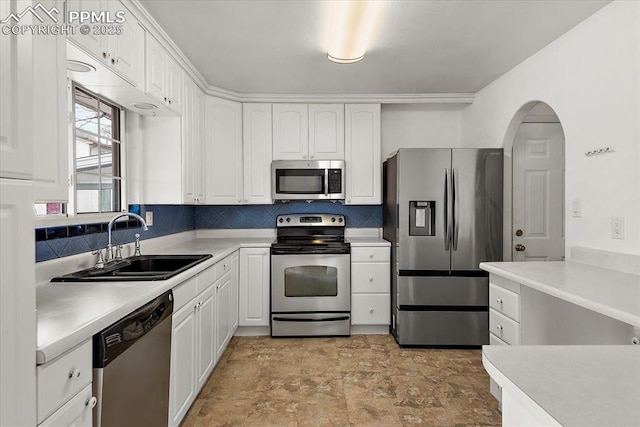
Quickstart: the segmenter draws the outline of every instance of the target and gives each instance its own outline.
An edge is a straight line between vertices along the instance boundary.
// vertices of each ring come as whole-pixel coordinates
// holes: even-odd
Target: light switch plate
[[[572,199],[572,217],[581,217],[581,201],[579,198],[576,198]]]
[[[153,212],[151,211],[147,211],[145,214],[145,221],[148,227],[153,225]]]

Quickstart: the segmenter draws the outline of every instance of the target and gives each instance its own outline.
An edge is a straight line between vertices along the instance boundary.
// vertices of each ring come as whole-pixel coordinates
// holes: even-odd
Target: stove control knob
[[[288,224],[291,220],[291,218],[289,217],[288,218],[287,216],[286,221]]]
[[[342,223],[340,222],[343,222],[343,220],[344,219],[340,218],[339,217],[338,222]]]
[[[331,219],[331,222],[335,222],[336,220],[335,216],[334,218],[333,216]]]
[[[279,218],[279,223],[283,223],[284,221],[284,219],[283,218]]]

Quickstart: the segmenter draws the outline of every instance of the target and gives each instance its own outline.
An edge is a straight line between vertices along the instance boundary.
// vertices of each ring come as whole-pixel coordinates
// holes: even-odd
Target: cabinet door
[[[197,320],[197,379],[196,394],[205,383],[214,367],[216,360],[215,332],[216,318],[218,315],[215,287],[211,286],[198,297]]]
[[[231,279],[230,303],[229,304],[230,309],[231,329],[231,337],[234,334],[238,326],[239,319],[238,315],[239,303],[238,296],[239,298],[239,256],[237,251],[232,256]]]
[[[111,35],[108,39],[108,49],[109,53],[108,64],[119,74],[135,86],[138,87],[142,82],[142,75],[144,67],[144,43],[145,31],[133,14],[126,12],[126,21],[122,23],[122,33],[118,35]],[[124,6],[119,2],[112,1],[108,3],[110,12],[113,14],[118,11],[125,10]]]
[[[225,205],[242,203],[242,107],[240,103],[208,96],[206,100],[205,121],[206,132],[205,147],[206,168],[205,175],[206,204],[220,204]]]
[[[193,300],[178,312],[173,315],[172,345],[170,387],[169,422],[170,426],[178,426],[180,422],[188,410],[196,395],[195,387],[196,381],[195,377],[196,369],[196,329],[195,308],[196,300]]]
[[[243,104],[243,144],[244,204],[272,204],[271,193],[271,166],[273,145],[272,140],[272,104],[252,103],[254,104]]]
[[[99,35],[95,34],[91,31],[85,35],[78,31],[68,37],[73,43],[100,60],[106,62],[108,58],[108,39],[106,35]],[[108,5],[105,0],[67,0],[67,11],[93,11],[98,12],[107,10]],[[127,19],[131,18],[131,14],[127,14]],[[119,6],[121,4],[117,2]],[[61,11],[64,9],[58,9]]]
[[[382,171],[380,129],[380,104],[346,104],[345,109],[345,130],[346,204],[382,204],[381,177]]]
[[[344,159],[344,104],[310,104],[309,107],[309,158],[313,160],[340,160]]]
[[[270,265],[269,250],[266,248],[240,248],[240,255],[239,299],[239,326],[269,326],[270,304],[269,292],[270,288]]]
[[[92,386],[91,383],[59,409],[42,423],[38,427],[91,427],[93,418],[93,405],[91,401],[92,397]]]
[[[0,411],[0,425],[6,426],[36,425],[36,374],[35,363],[36,329],[35,266],[35,256],[33,233],[33,208],[32,185],[29,181],[0,179],[0,326],[0,392],[2,399],[2,411]]]
[[[168,54],[160,44],[148,31],[145,35],[145,52],[146,62],[145,66],[146,72],[146,92],[161,102],[167,104],[167,89],[166,85],[167,79],[166,75],[167,71]]]
[[[290,159],[299,160],[308,159],[308,106],[305,104],[273,104],[273,160],[286,160]]]
[[[196,193],[196,203],[200,204],[205,203],[205,190],[206,186],[205,181],[205,159],[204,122],[204,112],[205,94],[196,86],[195,107],[195,112],[192,123],[192,127],[195,139],[195,143],[194,182]],[[184,79],[188,78],[185,74]]]
[[[166,83],[166,92],[168,107],[180,115],[182,108],[183,69],[167,54]]]
[[[33,171],[33,157],[32,122],[33,118],[32,41],[33,37],[28,33],[18,35],[2,34],[0,38],[0,177],[31,179]],[[31,1],[3,0],[0,4],[0,16],[5,17],[12,13],[20,14],[24,10],[31,5]],[[20,25],[32,24],[31,13],[26,13],[21,18]]]
[[[231,337],[231,311],[230,307],[231,301],[231,273],[227,273],[222,278],[217,281],[215,286],[216,290],[216,321],[215,325],[216,331],[216,347],[215,345],[216,360],[220,359]]]
[[[38,118],[38,126],[33,127],[34,137],[34,147],[37,153],[33,158],[34,176],[34,200],[40,202],[63,202],[68,200],[69,191],[68,178],[68,128],[67,113],[68,109],[67,98],[68,91],[66,73],[66,37],[62,35],[51,35],[43,37],[33,37],[33,70],[34,74],[33,89],[34,100],[33,107],[33,115]],[[60,0],[49,0],[40,2],[48,9],[55,7],[62,11],[64,2]]]
[[[196,203],[197,150],[197,141],[194,128],[196,112],[196,86],[189,78],[185,78],[184,83],[184,92],[183,97],[184,99],[183,112],[181,119],[182,135],[182,149],[183,153],[182,160],[183,186],[183,202],[189,204]]]

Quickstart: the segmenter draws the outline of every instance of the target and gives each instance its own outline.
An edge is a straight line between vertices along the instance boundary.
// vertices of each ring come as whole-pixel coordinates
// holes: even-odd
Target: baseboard
[[[351,335],[378,335],[389,334],[389,325],[351,325]]]
[[[270,326],[239,326],[235,332],[233,336],[270,336]]]

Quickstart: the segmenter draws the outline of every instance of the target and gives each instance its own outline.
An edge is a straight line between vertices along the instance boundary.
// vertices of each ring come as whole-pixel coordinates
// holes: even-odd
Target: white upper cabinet
[[[181,113],[182,103],[182,69],[154,37],[146,32],[146,92],[153,97],[176,113]]]
[[[243,106],[243,160],[244,204],[268,204],[272,203],[271,194],[272,131],[272,105],[261,103],[247,103]]]
[[[344,104],[273,104],[273,160],[311,160],[342,159],[344,155]]]
[[[309,107],[309,159],[314,160],[323,160],[342,159],[344,156],[344,104],[310,104]]]
[[[33,37],[33,69],[34,75],[33,88],[34,102],[33,107],[34,115],[38,121],[38,125],[33,128],[36,154],[33,159],[34,200],[40,202],[63,202],[68,200],[69,191],[68,182],[68,133],[67,110],[66,45],[66,37],[62,35],[51,35],[44,37]],[[55,7],[62,11],[64,0],[48,0],[41,2],[47,8]]]
[[[309,151],[308,142],[308,106],[305,104],[273,104],[273,160],[300,160],[308,158]]]
[[[28,33],[18,35],[6,34],[0,34],[0,177],[8,178],[31,179],[33,172],[33,145],[32,121],[33,115],[32,44],[32,36]],[[14,0],[1,0],[0,5],[0,16],[5,17],[12,13],[20,13],[28,3]],[[27,13],[22,18],[20,24],[31,24],[31,14]]]
[[[242,204],[242,179],[243,175],[242,168],[242,107],[240,103],[208,96],[205,103],[205,188],[205,199],[207,204]]]
[[[184,80],[183,97],[182,132],[182,144],[183,202],[189,204],[204,203],[204,162],[203,111],[204,95],[191,79],[185,76]]]
[[[125,21],[104,25],[104,34],[95,33],[101,27],[96,27],[86,35],[79,32],[69,36],[69,40],[102,62],[108,65],[115,72],[137,87],[141,86],[144,78],[144,53],[145,31],[133,14],[128,11],[120,1],[96,0],[68,0],[67,9],[71,11],[86,11],[109,12],[111,20],[121,15]]]
[[[382,172],[380,128],[380,104],[346,104],[345,109],[345,134],[346,204],[382,204],[381,176]]]

